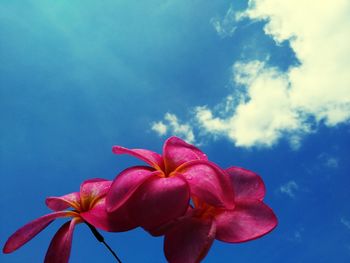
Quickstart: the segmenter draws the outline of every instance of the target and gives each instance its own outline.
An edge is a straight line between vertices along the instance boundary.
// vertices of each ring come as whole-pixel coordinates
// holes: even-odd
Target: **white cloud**
[[[277,44],[288,39],[294,51],[301,64],[292,68],[286,72],[282,72],[275,68],[267,66],[265,62],[261,61],[236,62],[233,67],[234,84],[245,87],[245,99],[239,101],[233,112],[224,117],[216,117],[214,112],[206,107],[200,107],[196,109],[196,115],[199,122],[207,133],[226,136],[238,146],[248,147],[255,146],[270,146],[274,144],[283,136],[287,136],[293,149],[299,148],[302,135],[313,131],[312,124],[323,122],[330,127],[348,121],[350,117],[350,48],[350,19],[348,15],[350,11],[350,2],[345,0],[325,0],[320,5],[311,0],[288,1],[270,0],[262,0],[258,1],[250,0],[248,10],[240,14],[240,19],[247,18],[254,20],[266,20],[265,32],[273,37]],[[315,122],[309,121],[314,118]]]
[[[182,138],[186,141],[190,143],[194,143],[195,142],[195,138],[192,127],[187,123],[180,123],[180,122],[175,114],[167,113],[166,113],[164,117],[164,122],[162,121],[152,123],[151,128],[153,131],[157,132],[159,136],[168,135],[174,135],[178,136]]]
[[[271,146],[281,137],[283,133],[297,133],[309,131],[308,125],[301,122],[300,115],[296,112],[292,110],[288,87],[288,80],[286,76],[275,68],[267,67],[264,62],[257,61],[253,61],[248,63],[237,62],[233,67],[236,84],[243,85],[246,87],[247,96],[240,101],[233,114],[225,118],[214,118],[212,111],[205,107],[196,108],[196,117],[204,129],[210,133],[222,133],[235,142],[236,146],[242,146],[249,147],[258,145],[265,146]],[[296,144],[296,137],[294,137],[294,144]]]
[[[340,219],[340,220],[343,225],[349,230],[350,230],[350,221],[343,217]]]
[[[154,122],[151,127],[151,129],[157,133],[161,136],[166,134],[167,132],[167,126],[161,121],[157,122]]]
[[[235,15],[231,6],[222,22],[215,19],[211,21],[220,36],[230,36],[230,29],[238,19],[248,19],[252,21],[267,21],[264,29],[265,33],[273,38],[278,46],[282,41],[289,41],[291,47],[300,63],[292,66],[285,72],[268,65],[267,61],[238,61],[233,66],[233,81],[236,89],[224,99],[221,107],[209,108],[205,106],[195,107],[194,115],[202,134],[228,137],[236,146],[245,147],[261,146],[270,148],[282,138],[288,138],[292,149],[298,149],[301,145],[303,135],[317,131],[318,125],[322,124],[331,127],[344,123],[349,123],[350,117],[350,21],[350,0],[325,0],[320,3],[310,0],[281,1],[277,0],[249,0],[247,10]],[[218,111],[217,108],[227,108],[226,112]],[[337,165],[332,159],[328,165]]]
[[[293,198],[295,197],[295,193],[299,188],[298,184],[295,181],[291,180],[285,184],[281,186],[280,185],[279,191],[284,194],[288,195],[289,197]]]

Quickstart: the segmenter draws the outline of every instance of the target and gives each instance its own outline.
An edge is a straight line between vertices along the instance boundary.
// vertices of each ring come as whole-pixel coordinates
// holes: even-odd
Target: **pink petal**
[[[16,231],[13,235],[9,237],[3,249],[3,253],[10,253],[16,250],[22,246],[29,241],[45,228],[56,218],[65,217],[71,216],[73,212],[62,211],[60,212],[54,212],[43,216],[36,219],[25,225]]]
[[[200,161],[191,161],[184,164],[178,168],[175,172],[177,174],[182,174],[186,179],[190,187],[192,195],[209,204],[218,207],[234,208],[234,192],[228,174],[223,170],[217,166],[213,163],[206,161],[198,160]]]
[[[71,220],[72,221],[67,222],[58,230],[53,238],[47,251],[44,263],[68,263],[70,254],[73,235],[74,228],[76,224],[81,222],[81,219],[76,217]]]
[[[186,217],[192,216],[193,214],[194,209],[189,205],[186,212],[184,216],[178,217],[173,220],[169,221],[164,224],[158,226],[154,228],[146,230],[153,236],[161,236],[163,235],[176,225],[178,222],[182,220]]]
[[[80,210],[80,196],[79,192],[75,192],[59,197],[48,197],[46,200],[46,205],[51,209],[55,211],[59,211],[69,208],[67,207],[72,207],[77,210]]]
[[[93,195],[96,196],[102,196],[106,194],[107,193],[112,182],[111,180],[107,180],[102,178],[92,178],[94,179],[85,180],[80,186],[80,195],[84,195],[89,196]]]
[[[181,176],[164,178],[154,176],[147,180],[135,193],[129,204],[130,206],[130,212],[135,222],[147,230],[152,229],[182,215],[186,212],[189,202],[189,188],[185,180]]]
[[[154,171],[154,169],[149,167],[143,166],[135,166],[124,170],[116,177],[111,186],[106,198],[106,207],[108,212],[112,212],[116,210],[124,204],[134,193],[143,182],[152,176],[161,173],[158,171]]]
[[[86,221],[97,228],[101,229],[105,231],[114,232],[118,232],[127,231],[136,227],[137,227],[137,224],[133,223],[129,215],[128,210],[125,206],[113,213],[107,213],[105,205],[105,198],[102,198],[95,204],[93,208],[86,212],[81,213],[80,216]]]
[[[235,200],[254,199],[263,200],[265,193],[265,186],[260,176],[253,172],[239,167],[231,167],[225,170],[229,175],[231,179],[233,185],[235,196]]]
[[[167,173],[174,171],[177,167],[186,162],[194,160],[208,160],[207,156],[200,150],[194,146],[190,144],[186,143],[186,142],[179,138],[174,136],[166,140],[163,147],[163,156]]]
[[[105,196],[109,190],[112,183],[112,181],[104,179],[98,178],[93,178],[95,179],[90,179],[83,182],[80,187],[80,197],[81,203],[80,201],[81,207],[80,212],[88,211],[93,205],[99,199]]]
[[[167,233],[166,233],[164,241],[164,249],[165,255],[169,263],[196,263],[201,261],[207,254],[214,240],[215,236],[216,229],[215,222],[210,218],[203,219],[194,217],[190,217],[180,222]]]
[[[235,243],[238,242],[243,242],[258,238],[272,231],[277,226],[277,218],[271,209],[261,201],[253,200],[236,203],[235,209],[231,210],[227,210],[216,216],[215,219],[217,226],[217,231],[216,238],[222,241]]]
[[[113,146],[112,151],[116,154],[128,154],[133,156],[141,160],[142,160],[156,169],[163,170],[164,170],[164,166],[163,159],[158,153],[144,149],[130,149],[119,146]]]

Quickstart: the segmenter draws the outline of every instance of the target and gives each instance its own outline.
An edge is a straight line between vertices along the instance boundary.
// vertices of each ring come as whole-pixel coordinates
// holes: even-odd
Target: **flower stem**
[[[118,263],[122,263],[122,262],[117,255],[112,249],[105,241],[103,236],[98,232],[96,228],[87,222],[85,220],[85,223],[90,229],[93,234],[98,241],[104,244],[104,245],[111,253],[117,261]]]

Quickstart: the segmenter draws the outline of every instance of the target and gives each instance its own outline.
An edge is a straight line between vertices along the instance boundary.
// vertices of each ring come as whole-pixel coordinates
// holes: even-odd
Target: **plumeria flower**
[[[16,250],[28,242],[57,218],[71,218],[71,220],[65,223],[56,233],[51,242],[46,254],[45,262],[50,263],[64,263],[68,262],[70,254],[74,227],[79,223],[86,222],[90,226],[96,227],[106,231],[126,231],[137,226],[130,219],[126,211],[119,210],[117,214],[107,214],[105,210],[105,197],[111,185],[112,181],[101,179],[91,179],[82,183],[80,187],[80,192],[75,192],[59,197],[47,197],[46,203],[49,208],[56,211],[38,218],[32,221],[16,231],[7,241],[3,249],[3,253],[10,253]],[[71,208],[73,210],[65,210]]]
[[[225,242],[234,243],[244,242],[258,238],[272,231],[277,226],[277,218],[271,209],[262,201],[265,194],[265,189],[264,184],[260,177],[251,171],[242,168],[232,167],[226,170],[230,176],[235,195],[234,208],[229,209],[212,206],[197,198],[193,198],[194,208],[189,208],[186,215],[176,220],[161,229],[165,233],[164,244],[164,250],[167,260],[171,263],[193,263],[200,262],[207,254],[214,240],[217,239]]]
[[[106,198],[106,208],[109,213],[128,206],[132,219],[138,224],[147,230],[150,230],[182,215],[186,212],[189,203],[190,197],[196,197],[211,205],[218,207],[228,207],[233,204],[234,197],[229,177],[224,171],[208,160],[207,156],[197,148],[176,137],[171,137],[164,142],[163,151],[163,155],[144,149],[129,149],[119,146],[114,146],[112,151],[116,154],[128,154],[140,159],[151,166],[136,166],[128,168],[119,174],[114,181]]]

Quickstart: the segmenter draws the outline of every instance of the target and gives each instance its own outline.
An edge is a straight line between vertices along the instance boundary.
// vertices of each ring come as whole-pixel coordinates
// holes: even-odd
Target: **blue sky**
[[[350,255],[349,155],[350,136],[350,66],[349,3],[344,0],[326,0],[316,6],[312,0],[278,2],[278,0],[240,1],[141,1],[107,0],[103,1],[3,0],[0,4],[0,111],[1,120],[0,141],[1,206],[0,225],[0,245],[20,226],[48,212],[43,200],[48,196],[56,196],[76,191],[83,180],[96,177],[112,179],[123,169],[140,162],[125,156],[111,154],[112,145],[150,149],[159,152],[166,136],[177,135],[197,145],[215,162],[224,167],[235,165],[256,171],[263,177],[267,188],[266,203],[273,208],[279,219],[279,226],[270,234],[258,240],[241,244],[215,242],[204,262],[348,262]],[[139,228],[126,233],[103,234],[124,262],[165,262],[162,247],[162,238],[153,238]],[[70,262],[113,262],[112,258],[82,224],[75,231]],[[56,221],[29,243],[13,254],[0,256],[0,262],[42,262],[51,238],[64,220]]]

